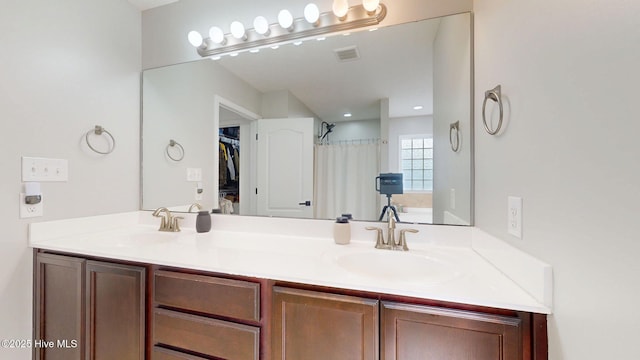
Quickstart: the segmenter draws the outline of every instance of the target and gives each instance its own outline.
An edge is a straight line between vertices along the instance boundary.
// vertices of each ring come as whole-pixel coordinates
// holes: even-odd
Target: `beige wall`
[[[554,272],[554,312],[549,321],[550,359],[639,359],[640,351],[637,342],[640,335],[640,281],[640,234],[640,182],[638,101],[640,78],[640,2],[619,0],[603,1],[555,0],[521,1],[475,0],[474,5],[475,17],[476,221],[478,227],[551,264]],[[481,126],[481,110],[484,91],[497,85],[501,84],[507,106],[506,116],[508,123],[501,136],[489,136]],[[515,238],[507,234],[507,198],[510,194],[523,197],[523,240]]]
[[[141,13],[124,0],[65,0],[55,1],[33,0],[2,1],[0,16],[0,124],[0,165],[0,187],[2,236],[0,240],[0,339],[32,339],[32,253],[27,242],[28,222],[136,210],[139,202],[138,170],[139,164],[139,77],[141,58],[140,41]],[[22,189],[20,156],[64,158],[69,160],[69,181],[64,183],[42,183],[45,216],[31,220],[18,218],[18,198]],[[117,143],[115,151],[106,157],[91,153],[83,142],[83,135],[96,124],[102,125],[115,136]],[[0,349],[0,360],[31,359],[31,350]]]

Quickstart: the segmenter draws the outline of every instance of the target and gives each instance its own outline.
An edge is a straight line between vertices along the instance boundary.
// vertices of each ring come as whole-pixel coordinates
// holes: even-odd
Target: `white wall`
[[[264,93],[262,95],[262,99],[261,114],[263,118],[294,118],[313,117],[317,122],[318,117],[303,103],[288,90],[280,90]]]
[[[215,105],[214,100],[216,95],[234,103],[252,112],[259,112],[262,98],[261,93],[217,63],[209,60],[204,60],[144,71],[143,79],[143,99],[144,103],[143,116],[143,204],[145,209],[153,209],[163,206],[167,207],[188,205],[196,201],[195,197],[196,183],[186,181],[187,168],[202,168],[203,200],[197,201],[206,209],[218,208],[218,158],[212,154],[218,154],[217,141],[218,126],[214,122]],[[184,157],[179,163],[166,157],[166,147],[171,138],[178,142],[184,147]],[[169,150],[175,156],[179,156],[181,152]]]
[[[472,197],[471,178],[472,135],[470,106],[471,96],[469,89],[471,85],[471,23],[470,14],[442,17],[434,42],[434,131],[434,179],[433,202],[433,223],[452,223],[444,220],[451,214],[461,224],[472,224],[471,201]],[[452,151],[450,141],[450,124],[459,121],[459,148],[457,152]]]
[[[474,4],[475,18],[475,37],[476,199],[476,222],[478,227],[505,240],[552,265],[554,273],[554,313],[549,319],[550,359],[640,359],[640,349],[637,344],[640,333],[640,259],[640,151],[638,109],[640,74],[640,2],[619,0],[601,1],[557,0],[519,1],[476,0]],[[481,109],[484,91],[493,87],[500,83],[509,110],[505,113],[508,123],[501,136],[489,136],[482,127]],[[521,196],[524,200],[523,240],[516,239],[506,233],[507,195]]]
[[[42,183],[45,217],[32,219],[38,221],[137,210],[139,202],[139,75],[141,64],[141,13],[124,0],[64,0],[56,1],[32,0],[2,1],[0,16],[0,120],[0,163],[2,167],[0,174],[0,217],[2,225],[0,280],[0,339],[32,339],[32,251],[27,245],[27,225],[31,220],[18,219],[18,197],[22,190],[20,156],[63,158],[69,160],[69,181],[65,183]],[[116,137],[117,147],[111,155],[102,156],[91,152],[84,144],[84,134],[96,124],[102,125]],[[21,350],[0,349],[0,359],[31,359],[31,349]]]
[[[373,120],[367,120],[345,121],[336,122],[332,132],[327,135],[327,139],[332,143],[336,143],[342,141],[362,140],[369,139],[380,139],[380,122],[377,118]],[[326,129],[324,126],[323,129],[322,135]]]

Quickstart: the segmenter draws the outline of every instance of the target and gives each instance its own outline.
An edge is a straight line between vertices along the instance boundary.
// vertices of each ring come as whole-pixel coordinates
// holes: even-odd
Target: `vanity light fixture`
[[[213,43],[221,45],[225,45],[226,43],[226,38],[224,33],[221,28],[214,26],[209,29],[209,38]]]
[[[310,22],[316,18],[315,11],[317,7],[313,4],[308,4],[305,8],[305,16],[300,18],[294,18],[290,11],[282,10],[278,16],[278,24],[268,24],[266,18],[258,17],[253,21],[254,29],[245,29],[242,23],[235,21],[231,26],[231,34],[224,34],[220,28],[215,26],[211,27],[208,38],[204,39],[198,45],[198,41],[189,42],[197,48],[198,54],[203,57],[219,56],[242,52],[260,48],[273,47],[283,44],[291,43],[308,39],[323,39],[327,34],[348,32],[355,29],[370,27],[379,25],[386,16],[387,10],[385,5],[380,3],[373,13],[366,10],[363,5],[348,7],[348,0],[338,0],[341,13],[346,9],[343,17],[339,18],[332,12],[318,13],[316,21]]]
[[[203,38],[201,34],[199,32],[195,31],[190,31],[188,34],[188,40],[191,45],[195,47],[200,47],[203,43]]]
[[[349,9],[348,1],[346,0],[334,0],[332,6],[332,10],[335,16],[342,21],[346,20],[346,19]]]
[[[278,22],[281,27],[291,32],[292,31],[294,30],[294,20],[292,15],[290,11],[284,9],[279,12],[278,17]]]
[[[376,11],[380,3],[380,1],[378,0],[363,0],[363,6],[367,12],[372,13]]]
[[[239,40],[243,40],[243,41],[247,40],[247,37],[246,32],[244,26],[241,22],[237,21],[233,21],[230,25],[230,30],[233,37]]]
[[[304,16],[306,21],[311,24],[315,26],[319,25],[320,14],[319,9],[317,5],[313,3],[310,3],[305,6],[304,11]]]
[[[257,16],[254,20],[253,24],[254,26],[254,30],[259,34],[265,36],[269,36],[270,34],[270,29],[268,21],[265,17],[261,16]]]

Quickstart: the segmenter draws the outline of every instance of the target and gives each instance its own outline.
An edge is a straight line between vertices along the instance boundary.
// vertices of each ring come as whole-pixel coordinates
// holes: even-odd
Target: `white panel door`
[[[313,207],[311,203],[313,194],[313,118],[286,118],[284,119],[266,119],[258,120],[258,142],[257,191],[257,215],[307,218],[313,218]]]

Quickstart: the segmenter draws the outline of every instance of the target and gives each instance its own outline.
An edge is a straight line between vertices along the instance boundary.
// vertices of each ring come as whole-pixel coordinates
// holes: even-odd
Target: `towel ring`
[[[175,140],[171,139],[165,150],[168,157],[172,160],[178,162],[176,161],[181,161],[184,157],[185,154],[183,146],[177,142]],[[169,149],[177,146],[180,150],[180,155],[181,156],[177,157],[172,156]]]
[[[86,133],[85,138],[87,144],[91,150],[99,154],[106,155],[106,154],[110,154],[115,148],[116,142],[112,134],[105,129],[101,126],[97,125],[96,124],[94,129],[90,130]],[[102,135],[103,133],[107,135],[110,139],[112,144],[111,148],[107,151],[101,151],[93,147],[90,142],[89,137],[92,132],[96,135]]]
[[[501,128],[503,121],[503,108],[501,94],[501,86],[499,85],[493,89],[486,91],[485,94],[482,111],[483,120],[484,128],[490,135],[494,135],[498,133]],[[488,99],[490,99],[498,103],[500,113],[498,122],[497,126],[495,130],[491,130],[488,125],[486,119],[485,113],[486,109],[486,104]]]
[[[456,152],[459,150],[460,140],[459,125],[459,121],[454,122],[456,123],[451,123],[450,125],[450,129],[449,138],[452,151]],[[455,132],[455,141],[453,140],[453,136],[452,136]]]

